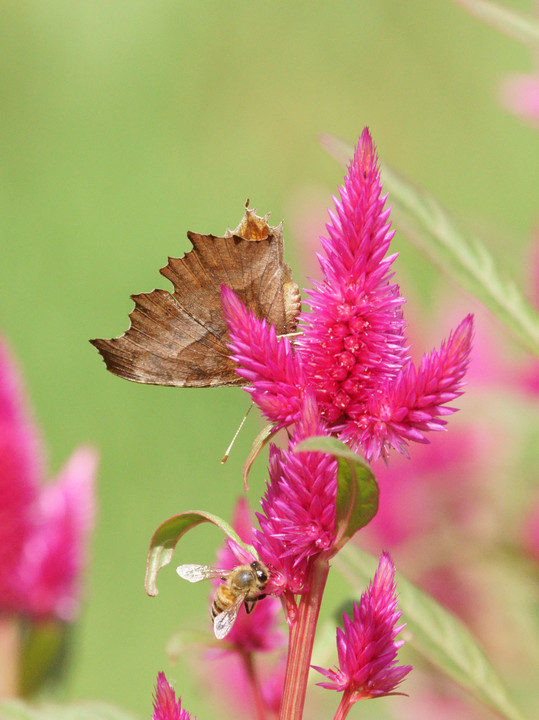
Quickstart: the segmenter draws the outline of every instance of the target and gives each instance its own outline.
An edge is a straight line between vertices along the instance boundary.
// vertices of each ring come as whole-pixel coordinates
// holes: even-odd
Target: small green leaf
[[[506,688],[475,639],[462,622],[429,596],[397,573],[398,602],[411,637],[409,644],[455,681],[467,689],[478,699],[509,720],[522,720],[522,716],[511,700]],[[378,563],[374,557],[354,546],[347,546],[332,562],[348,581],[358,598],[374,575]]]
[[[248,475],[255,460],[261,451],[275,433],[276,429],[274,424],[268,424],[260,431],[253,442],[248,455],[244,463],[243,470],[244,490],[248,492]]]
[[[333,437],[323,436],[319,436],[305,439],[295,447],[295,452],[312,451],[324,452],[336,456],[338,465],[336,509],[336,530],[337,538],[334,548],[339,549],[354,535],[356,531],[368,524],[376,514],[378,507],[379,489],[373,471],[362,457],[352,452],[345,444]]]
[[[0,720],[135,720],[135,716],[113,706],[100,702],[82,701],[60,705],[55,703],[31,703],[20,700],[9,700],[0,702]]]
[[[389,200],[395,225],[444,273],[487,307],[528,351],[539,357],[539,315],[524,297],[514,282],[501,274],[492,257],[484,245],[474,237],[469,236],[458,227],[450,216],[435,199],[384,164],[381,172],[385,190],[389,190]],[[354,150],[347,144],[332,136],[322,136],[321,141],[331,155],[346,166]]]
[[[148,554],[145,581],[145,588],[148,595],[155,597],[158,593],[156,581],[157,575],[160,569],[170,563],[177,543],[186,532],[203,523],[208,522],[218,527],[230,538],[256,557],[256,552],[253,547],[242,542],[231,526],[218,516],[202,511],[188,511],[172,517],[167,520],[158,527],[151,540]]]
[[[24,697],[33,696],[45,683],[49,685],[60,681],[65,670],[69,655],[71,634],[73,629],[71,624],[54,620],[44,620],[39,622],[25,623],[23,629],[22,663],[21,674],[21,692]]]

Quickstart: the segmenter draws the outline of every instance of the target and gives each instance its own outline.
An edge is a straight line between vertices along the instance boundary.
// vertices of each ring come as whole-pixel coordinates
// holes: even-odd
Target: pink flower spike
[[[366,592],[362,594],[359,605],[354,603],[352,619],[343,613],[344,627],[337,630],[337,645],[339,666],[335,669],[314,668],[328,678],[329,682],[319,683],[322,687],[344,692],[343,702],[350,706],[358,700],[392,694],[413,667],[397,665],[397,652],[404,642],[394,640],[404,625],[396,625],[401,615],[397,605],[395,574],[395,569],[389,554],[385,552],[381,555],[377,571]]]
[[[534,75],[515,74],[507,77],[503,82],[500,89],[500,94],[502,102],[508,110],[514,114],[519,115],[525,119],[534,126],[539,127],[539,72]]]
[[[443,430],[446,422],[442,417],[457,411],[445,405],[462,394],[463,380],[469,361],[473,331],[473,315],[468,315],[442,345],[439,351],[434,350],[424,356],[417,370],[410,361],[397,376],[394,381],[386,385],[370,397],[364,417],[355,417],[345,428],[342,436],[353,448],[359,444],[363,446],[369,459],[374,460],[381,456],[386,458],[391,447],[407,455],[406,445],[410,441],[428,443],[424,433],[430,431]]]
[[[288,337],[278,339],[273,326],[269,326],[266,320],[259,320],[252,312],[248,311],[241,301],[230,288],[222,286],[222,302],[224,314],[230,329],[230,342],[231,356],[238,364],[238,374],[254,384],[246,389],[269,420],[283,426],[291,424],[296,418],[300,407],[301,389],[304,383],[300,365],[294,357]]]
[[[265,563],[275,571],[268,585],[268,591],[280,594],[286,590],[296,593],[302,593],[309,560],[323,553],[330,555],[335,541],[335,529],[337,461],[333,456],[319,452],[306,452],[296,453],[271,446],[269,466],[270,480],[261,503],[263,513],[257,513],[261,530],[256,535],[255,545]],[[327,434],[326,428],[321,422],[313,391],[308,391],[304,400],[302,413],[291,442],[291,449],[300,441],[308,437]]]
[[[40,440],[29,413],[15,363],[0,337],[0,547],[0,612],[17,612],[20,608],[21,599],[24,595],[21,572],[24,545],[33,527],[33,505],[36,500],[41,471],[42,451]]]
[[[95,478],[98,461],[97,452],[91,448],[81,447],[74,451],[55,482],[44,486],[41,490],[36,512],[37,525],[25,548],[25,578],[27,586],[28,612],[37,617],[55,617],[63,621],[74,621],[79,609],[80,578],[85,564],[88,539],[93,526],[94,512]]]
[[[191,720],[190,713],[186,710],[181,708],[181,698],[176,699],[174,690],[168,682],[164,673],[160,672],[157,677],[157,681],[155,693],[152,720]],[[196,720],[194,716],[192,720]]]
[[[0,339],[0,612],[67,621],[73,620],[78,606],[79,576],[84,564],[85,547],[92,523],[94,484],[97,456],[94,450],[82,449],[75,451],[54,485],[45,484],[40,441],[23,397],[16,369]]]
[[[438,351],[425,356],[418,370],[412,365],[404,334],[403,298],[397,285],[392,282],[395,254],[390,254],[390,243],[394,234],[389,221],[390,209],[385,207],[387,196],[383,194],[377,155],[369,130],[364,128],[353,158],[326,228],[328,235],[320,240],[326,256],[319,256],[323,276],[308,293],[309,312],[300,316],[302,333],[292,344],[285,338],[278,339],[274,329],[248,311],[229,289],[223,288],[222,303],[230,331],[230,347],[240,375],[251,383],[246,389],[267,418],[279,428],[293,425],[301,419],[303,398],[309,389],[313,393],[328,434],[337,437],[371,461],[387,457],[391,449],[406,455],[409,441],[425,443],[427,431],[444,429],[444,416],[455,411],[446,404],[459,396],[470,350],[472,321],[468,317]]]
[[[323,417],[338,428],[345,422],[351,410],[362,406],[383,382],[392,381],[399,369],[408,358],[404,335],[403,302],[398,286],[390,283],[391,267],[396,255],[386,256],[393,233],[388,222],[389,210],[384,208],[386,197],[382,192],[377,156],[369,131],[365,129],[362,133],[338,199],[334,198],[336,211],[331,213],[327,228],[329,239],[321,238],[327,258],[321,258],[324,281],[314,284],[307,301],[312,311],[302,315],[304,336],[297,341],[309,384],[316,388],[316,395]]]

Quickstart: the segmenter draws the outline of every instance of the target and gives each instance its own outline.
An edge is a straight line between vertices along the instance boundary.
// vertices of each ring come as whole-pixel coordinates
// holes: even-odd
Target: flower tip
[[[233,290],[228,286],[223,284],[221,287],[221,300],[223,309],[227,315],[229,313],[234,309],[238,307],[239,300]]]
[[[174,690],[167,680],[164,672],[158,672],[156,686],[154,697],[154,706],[152,720],[191,720],[189,712],[181,709],[181,698],[176,699]],[[196,718],[191,719],[196,720]]]
[[[463,358],[467,358],[471,350],[474,330],[474,315],[471,313],[464,318],[453,333],[451,338],[453,346],[462,354]]]
[[[353,162],[353,166],[357,167],[362,174],[366,177],[371,170],[376,167],[376,150],[368,127],[365,127],[360,136],[357,144]]]
[[[235,327],[244,325],[247,323],[248,311],[244,304],[241,300],[231,288],[225,285],[221,285],[221,304],[224,316],[232,333]]]
[[[394,580],[395,568],[389,553],[383,552],[373,579],[361,597],[359,605],[354,602],[352,616],[343,613],[343,628],[337,630],[337,650],[340,664],[334,669],[315,668],[331,682],[321,684],[324,688],[348,692],[356,700],[394,694],[397,687],[411,670],[412,666],[401,666],[397,664],[397,653],[404,641],[396,641],[395,637],[405,625],[396,625],[401,614],[397,606],[396,586]],[[377,638],[376,642],[372,642],[373,637]]]

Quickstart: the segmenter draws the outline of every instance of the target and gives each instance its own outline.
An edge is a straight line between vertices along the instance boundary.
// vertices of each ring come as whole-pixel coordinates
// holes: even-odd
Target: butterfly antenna
[[[224,455],[221,460],[221,464],[226,463],[232,448],[242,428],[246,421],[248,415],[253,407],[254,403],[252,402],[249,407],[244,416],[231,441]]]

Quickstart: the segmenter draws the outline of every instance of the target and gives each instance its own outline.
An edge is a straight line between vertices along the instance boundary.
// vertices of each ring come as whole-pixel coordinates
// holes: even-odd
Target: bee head
[[[268,579],[268,575],[263,567],[260,562],[254,561],[251,565],[251,567],[255,572],[258,581],[262,583],[266,583]]]

